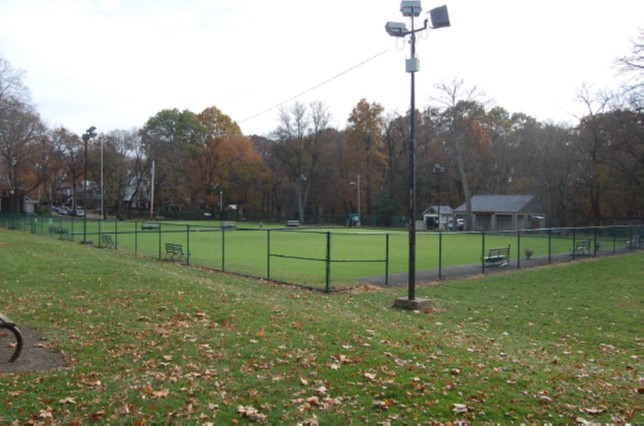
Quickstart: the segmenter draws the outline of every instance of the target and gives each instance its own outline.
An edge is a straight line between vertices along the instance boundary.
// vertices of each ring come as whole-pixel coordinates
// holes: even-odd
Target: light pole
[[[83,210],[84,208],[83,223],[83,239],[80,244],[92,244],[92,241],[87,241],[87,171],[88,149],[88,144],[89,140],[97,135],[95,132],[96,127],[92,126],[81,136],[84,142],[84,182],[83,186],[84,190],[84,203]]]
[[[441,176],[445,171],[445,167],[440,165],[439,163],[436,163],[433,168],[433,172],[438,175],[437,176],[438,208],[438,226],[437,224],[438,231],[440,231],[441,209],[441,186],[440,184]]]
[[[418,310],[432,304],[429,300],[416,300],[415,287],[416,227],[415,223],[416,207],[416,185],[415,142],[416,135],[415,92],[415,74],[419,69],[419,60],[416,56],[415,47],[416,33],[427,29],[430,19],[432,24],[429,28],[435,29],[450,26],[447,6],[442,6],[429,11],[430,18],[425,20],[422,28],[415,29],[414,18],[419,16],[422,10],[421,0],[407,0],[401,2],[400,10],[404,17],[410,17],[411,30],[407,29],[405,23],[395,22],[387,22],[385,28],[390,36],[403,38],[410,35],[411,55],[406,61],[406,72],[411,74],[410,134],[409,143],[409,176],[408,180],[409,188],[409,212],[408,217],[409,225],[409,244],[408,299],[397,299],[395,305],[402,308]]]
[[[100,182],[101,202],[100,206],[101,220],[105,220],[106,217],[104,205],[105,200],[104,197],[104,138],[101,138],[100,143]]]
[[[361,180],[359,172],[357,175],[357,182],[350,182],[351,185],[357,185],[357,203],[358,223],[355,224],[358,226],[362,225],[361,224]]]

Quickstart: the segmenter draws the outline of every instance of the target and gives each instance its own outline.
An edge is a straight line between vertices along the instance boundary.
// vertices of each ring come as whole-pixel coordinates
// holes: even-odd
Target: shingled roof
[[[537,198],[533,195],[474,195],[471,199],[473,213],[516,213],[520,212],[533,201]],[[463,204],[454,210],[459,213],[465,213],[466,209],[465,204]]]

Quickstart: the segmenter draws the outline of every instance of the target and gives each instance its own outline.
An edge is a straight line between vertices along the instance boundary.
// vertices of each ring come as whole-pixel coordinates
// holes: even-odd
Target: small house
[[[453,218],[454,210],[450,206],[446,205],[432,205],[422,212],[422,215],[425,229],[432,230],[438,230],[440,224],[440,230],[445,230],[449,219]]]
[[[476,195],[471,198],[472,212],[472,225],[474,230],[497,231],[528,229],[532,229],[545,227],[545,215],[544,211],[535,195]],[[458,217],[466,217],[466,206],[463,204],[453,211]]]

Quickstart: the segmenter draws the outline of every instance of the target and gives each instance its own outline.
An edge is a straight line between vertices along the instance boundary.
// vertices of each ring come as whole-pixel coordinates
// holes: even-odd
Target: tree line
[[[213,105],[198,113],[176,109],[161,110],[138,129],[104,131],[88,143],[86,158],[82,138],[65,127],[47,128],[32,104],[21,73],[0,57],[0,210],[18,212],[25,195],[46,207],[62,203],[76,205],[90,198],[89,208],[103,205],[110,214],[124,215],[149,208],[154,187],[154,210],[164,212],[218,212],[234,204],[236,214],[253,220],[280,221],[297,218],[302,222],[330,222],[359,211],[369,224],[390,225],[408,212],[409,116],[386,111],[379,103],[361,98],[354,107],[343,130],[330,126],[331,115],[323,102],[295,103],[281,110],[277,126],[269,136],[244,136],[236,122]],[[537,194],[549,218],[564,224],[600,224],[611,218],[644,218],[644,125],[642,105],[642,31],[631,55],[618,61],[630,83],[612,93],[594,91],[587,86],[579,90],[578,98],[587,112],[573,125],[543,123],[523,113],[511,113],[499,106],[488,108],[474,89],[457,80],[438,85],[440,96],[430,105],[416,113],[417,202],[420,209],[439,203],[455,207],[467,201],[474,194]],[[99,194],[98,181],[104,184]]]

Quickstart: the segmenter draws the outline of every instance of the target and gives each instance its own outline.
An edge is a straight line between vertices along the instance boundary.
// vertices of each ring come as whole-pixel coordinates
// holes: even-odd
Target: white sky
[[[332,125],[344,129],[349,114],[361,98],[384,105],[386,111],[403,113],[409,109],[410,82],[404,63],[410,47],[385,33],[385,21],[410,22],[400,14],[397,0],[0,0],[0,56],[26,72],[25,81],[41,116],[51,127],[61,125],[80,134],[93,125],[101,132],[139,127],[162,109],[188,109],[196,113],[213,105],[239,123],[245,134],[267,135],[279,125],[277,109],[258,114],[314,87],[373,57],[377,57],[298,98],[300,102],[324,101],[332,114]],[[644,0],[436,0],[423,0],[423,18],[428,10],[447,3],[452,27],[421,34],[416,49],[422,67],[416,77],[416,105],[419,110],[430,104],[437,83],[462,78],[467,86],[478,86],[494,104],[513,112],[524,112],[542,121],[571,122],[585,111],[574,99],[583,83],[598,89],[617,89],[619,81],[614,64],[617,57],[627,54],[640,26],[644,26]]]

